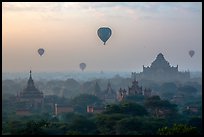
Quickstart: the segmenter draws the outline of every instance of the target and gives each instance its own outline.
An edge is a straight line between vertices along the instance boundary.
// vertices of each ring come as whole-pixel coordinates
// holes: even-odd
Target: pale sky
[[[54,2],[33,2],[22,3],[14,2],[2,2],[2,40],[2,72],[27,72],[31,69],[35,72],[55,72],[80,71],[79,64],[84,61],[87,65],[85,71],[131,71],[142,72],[142,65],[149,66],[159,53],[163,53],[167,61],[173,66],[178,65],[180,71],[188,70],[193,71],[202,71],[202,2],[168,2],[162,3],[158,2],[154,3],[150,2]],[[112,31],[112,35],[104,47],[102,40],[98,39],[97,32],[98,28],[103,27],[110,27]],[[36,51],[40,48],[46,49],[44,54],[41,58]],[[196,54],[191,58],[188,53],[192,48]]]

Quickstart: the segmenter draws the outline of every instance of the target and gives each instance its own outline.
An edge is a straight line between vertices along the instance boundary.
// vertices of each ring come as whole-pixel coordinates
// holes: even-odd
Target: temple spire
[[[32,73],[30,69],[30,78],[32,79],[31,73]]]
[[[31,75],[32,71],[30,69],[30,75],[27,86],[29,88],[35,88],[34,83],[32,79],[32,73]]]
[[[110,80],[108,80],[108,83],[107,88],[111,88]]]
[[[112,92],[112,88],[111,85],[110,80],[108,80],[107,89],[108,94],[110,92]]]

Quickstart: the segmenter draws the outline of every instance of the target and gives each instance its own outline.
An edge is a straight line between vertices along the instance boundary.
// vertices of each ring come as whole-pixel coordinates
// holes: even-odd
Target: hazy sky
[[[72,2],[55,2],[43,3],[35,2],[33,3],[3,2],[2,7],[2,20],[2,40],[2,66],[3,72],[28,72],[31,67],[34,72],[43,72],[80,71],[79,64],[84,61],[87,65],[85,71],[134,71],[138,72],[142,71],[142,65],[149,66],[159,53],[161,52],[169,63],[174,66],[179,65],[179,70],[202,71],[202,2],[189,3],[167,2],[163,3],[129,2]],[[106,26],[112,28],[112,35],[104,47],[102,40],[98,38],[97,33],[98,27]],[[38,48],[44,48],[45,52],[44,56],[40,57],[37,52]],[[191,49],[195,50],[195,55],[191,58],[188,53]]]

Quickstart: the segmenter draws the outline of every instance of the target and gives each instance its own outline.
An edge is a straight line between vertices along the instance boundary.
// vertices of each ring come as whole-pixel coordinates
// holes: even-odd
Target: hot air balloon
[[[38,51],[38,52],[41,57],[44,53],[44,49],[43,48],[39,48]]]
[[[195,51],[194,50],[190,50],[189,53],[189,54],[192,58],[195,53]]]
[[[99,37],[104,43],[104,46],[106,42],[110,37],[112,33],[111,29],[107,27],[102,27],[98,29],[97,33]]]
[[[80,63],[80,65],[79,65],[81,70],[83,71],[86,67],[86,64],[84,63]]]

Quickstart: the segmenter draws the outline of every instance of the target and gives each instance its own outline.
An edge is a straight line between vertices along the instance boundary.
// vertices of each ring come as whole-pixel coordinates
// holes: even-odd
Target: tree
[[[153,135],[157,133],[158,128],[159,128],[163,127],[166,123],[166,120],[164,119],[159,118],[145,117],[136,116],[132,116],[130,117],[126,117],[120,120],[116,123],[116,134],[119,135]]]
[[[100,135],[115,135],[116,133],[115,127],[117,122],[122,119],[127,117],[127,116],[123,114],[119,114],[113,113],[115,114],[100,114],[95,116],[94,118],[94,122],[96,123],[99,136]]]
[[[189,120],[188,124],[191,126],[198,128],[199,133],[202,133],[202,118],[200,117],[193,117]]]
[[[125,118],[117,122],[116,129],[116,134],[119,135],[125,135],[132,134],[137,135],[141,134],[141,130],[143,130],[142,127],[143,127],[143,123],[141,119],[135,117],[131,117],[129,118]]]
[[[196,127],[188,126],[184,124],[174,124],[173,127],[170,128],[166,127],[165,127],[158,129],[158,134],[161,135],[198,135],[197,129]]]
[[[81,133],[77,131],[70,131],[66,132],[66,135],[81,135]]]
[[[115,104],[110,104],[106,106],[105,109],[104,113],[106,114],[117,113],[122,113],[122,111],[119,105]]]
[[[143,106],[136,103],[126,102],[122,102],[120,105],[121,110],[123,114],[128,114],[136,116],[143,116],[148,114],[147,110]]]
[[[115,113],[128,114],[128,115],[141,116],[146,115],[148,114],[146,109],[142,106],[136,103],[130,102],[123,102],[117,105],[117,104],[106,105],[108,106],[106,106],[106,110],[103,112],[107,114]]]
[[[29,120],[26,124],[26,128],[23,130],[23,134],[28,135],[42,135],[46,133],[43,131],[44,126],[45,127],[48,127],[49,123],[48,122],[44,120],[36,121],[36,122],[32,120],[30,122]]]
[[[163,116],[171,116],[175,114],[177,114],[177,105],[175,104],[171,104],[169,101],[165,100],[161,100],[159,96],[153,96],[151,97],[146,99],[145,104],[146,107],[150,109],[154,116],[158,117]]]
[[[194,87],[189,85],[185,85],[185,86],[179,88],[178,90],[184,93],[185,93],[185,95],[190,97],[196,93],[197,91],[198,90]]]
[[[75,80],[71,78],[72,79],[68,79],[64,82],[64,86],[68,88],[75,89],[76,89],[81,86],[80,85],[76,80]]]
[[[177,91],[178,90],[176,84],[172,82],[166,82],[168,83],[163,83],[161,86],[160,90],[161,94],[162,97],[166,99],[171,99],[173,96]]]
[[[88,105],[92,105],[97,103],[99,104],[103,102],[97,97],[93,95],[87,94],[82,94],[80,95],[75,97],[71,102],[73,105],[76,112],[85,113],[86,111],[87,104]]]
[[[141,132],[143,135],[155,135],[157,132],[157,130],[167,124],[167,120],[164,118],[147,117],[146,117],[145,117],[142,119],[143,125]]]
[[[9,121],[7,124],[9,125],[5,127],[7,127],[7,128],[6,132],[12,135],[21,135],[23,130],[25,127],[24,125],[26,124],[22,121],[16,120],[13,121]]]
[[[68,127],[69,128],[69,132],[68,130],[67,134],[74,134],[87,135],[96,134],[96,124],[92,121],[83,116],[79,116],[81,117],[78,117],[74,119],[73,120]]]

